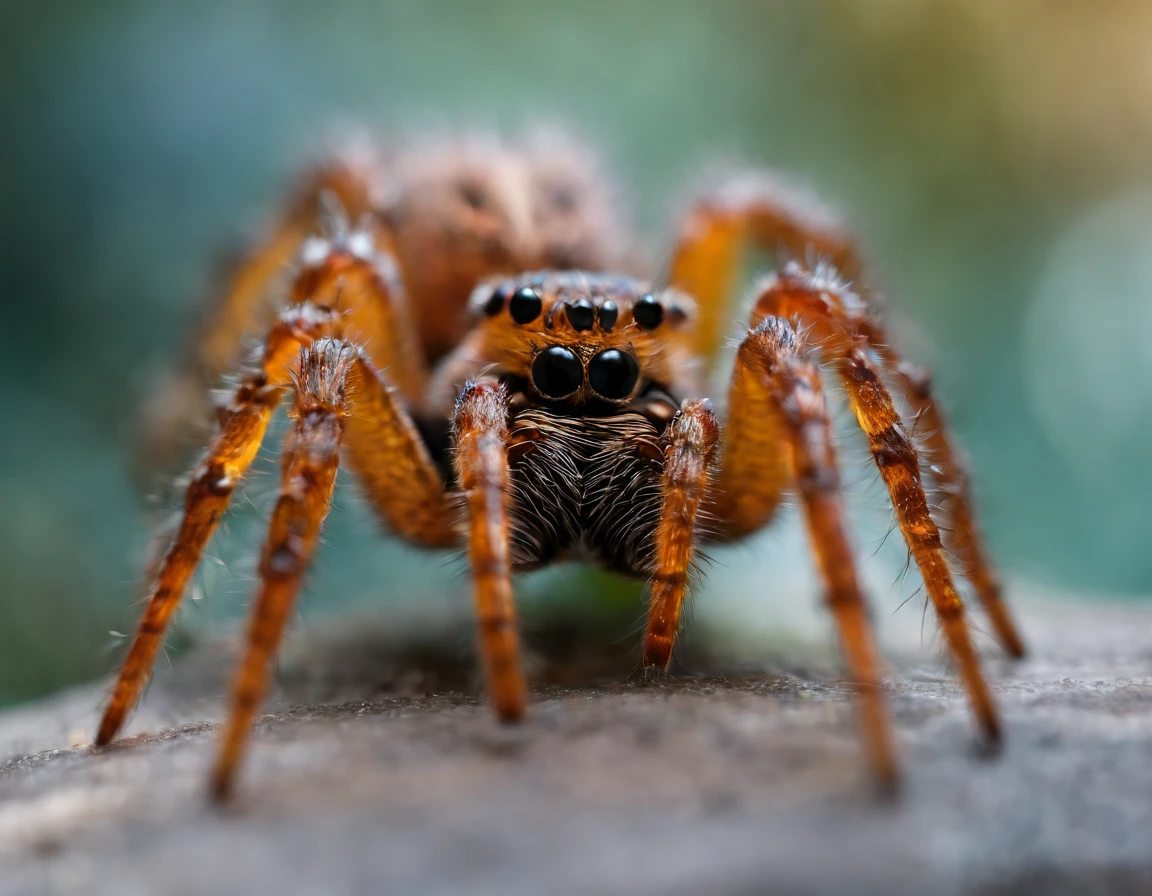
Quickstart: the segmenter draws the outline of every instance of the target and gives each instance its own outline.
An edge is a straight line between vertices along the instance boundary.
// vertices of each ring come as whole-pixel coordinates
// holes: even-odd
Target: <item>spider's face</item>
[[[486,359],[505,374],[524,380],[537,397],[548,403],[626,405],[650,383],[671,382],[675,352],[696,309],[688,297],[674,291],[650,291],[643,283],[627,278],[575,272],[548,272],[482,285],[472,294],[471,309],[480,320]]]

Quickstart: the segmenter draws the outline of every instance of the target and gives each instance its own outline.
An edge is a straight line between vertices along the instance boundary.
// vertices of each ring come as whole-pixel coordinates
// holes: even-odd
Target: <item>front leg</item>
[[[509,542],[509,501],[510,477],[507,450],[508,395],[502,385],[488,380],[466,385],[457,402],[453,416],[456,474],[466,502],[469,555],[472,570],[480,645],[490,696],[498,718],[505,722],[517,722],[525,715],[526,687],[521,666],[515,607],[512,590]]]
[[[709,487],[719,435],[719,426],[710,402],[705,399],[685,402],[666,431],[661,513],[655,537],[655,566],[651,579],[651,596],[646,633],[643,648],[643,663],[646,668],[666,668],[670,661],[687,589],[695,539],[697,515]]]
[[[767,522],[785,484],[793,484],[799,497],[816,565],[824,586],[825,600],[836,622],[850,680],[855,683],[865,750],[880,788],[889,792],[897,786],[898,772],[891,731],[880,682],[878,653],[871,629],[867,604],[858,580],[853,553],[847,537],[839,472],[821,378],[811,350],[787,321],[775,317],[762,319],[746,336],[737,353],[729,401],[729,416],[720,481],[713,506],[721,536],[742,535]],[[765,469],[775,478],[764,478]]]

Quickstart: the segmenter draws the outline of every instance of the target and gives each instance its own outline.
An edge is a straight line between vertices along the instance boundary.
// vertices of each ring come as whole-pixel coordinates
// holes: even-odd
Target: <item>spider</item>
[[[239,363],[243,334],[261,329],[262,343],[220,410],[218,433],[187,485],[181,524],[157,569],[147,605],[100,722],[96,745],[112,741],[141,694],[165,630],[210,537],[256,454],[275,409],[290,400],[293,423],[283,445],[281,485],[259,564],[259,584],[210,789],[217,801],[229,798],[272,663],[328,511],[341,457],[390,531],[423,548],[468,550],[481,656],[492,707],[503,723],[522,719],[526,703],[511,575],[566,558],[587,559],[651,583],[642,665],[663,671],[671,658],[698,543],[740,540],[768,525],[786,492],[796,492],[856,696],[865,756],[881,788],[895,790],[900,776],[869,617],[848,537],[838,469],[821,378],[822,365],[839,376],[887,490],[984,740],[994,746],[1000,738],[999,716],[980,666],[946,552],[958,559],[1007,654],[1022,656],[1024,649],[977,531],[964,464],[924,372],[905,363],[889,338],[853,240],[833,212],[773,175],[749,172],[699,196],[680,225],[664,273],[651,282],[638,269],[610,192],[591,159],[572,143],[522,138],[514,141],[452,140],[377,156],[364,151],[333,153],[307,176],[278,224],[238,267],[200,343],[203,367],[210,375]],[[724,422],[702,392],[709,359],[721,336],[746,244],[788,259],[759,283],[731,375]],[[296,270],[277,318],[261,319],[266,291],[294,257]],[[894,390],[923,426],[931,477],[893,399]],[[929,495],[940,502],[940,526],[930,514]]]

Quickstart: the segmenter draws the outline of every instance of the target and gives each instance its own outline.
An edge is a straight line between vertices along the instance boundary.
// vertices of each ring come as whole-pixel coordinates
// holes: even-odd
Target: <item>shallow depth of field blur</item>
[[[980,506],[993,550],[1011,580],[1093,597],[1152,594],[1149,439],[1152,435],[1152,7],[1142,3],[820,2],[467,2],[205,0],[198,4],[71,3],[5,5],[0,12],[0,394],[0,703],[22,700],[111,669],[137,614],[148,526],[157,516],[133,477],[127,444],[135,411],[157,373],[179,359],[212,282],[217,258],[266,213],[290,173],[338,126],[360,120],[389,135],[464,125],[513,129],[538,121],[563,124],[600,147],[656,245],[687,182],[708,163],[740,161],[788,169],[843,208],[893,295],[911,356],[930,363],[973,461]],[[305,619],[440,598],[468,605],[461,565],[383,541],[346,476],[302,610]],[[239,511],[213,548],[179,628],[221,634],[245,610],[260,523],[274,495],[274,461],[268,448]],[[783,515],[779,533],[738,550],[715,552],[718,569],[696,607],[745,578],[746,612],[788,567],[807,568],[794,512]],[[853,534],[863,563],[903,565],[896,537],[871,558],[889,523],[872,473],[846,425],[842,437],[862,527]],[[883,621],[915,587],[884,574],[874,591]]]

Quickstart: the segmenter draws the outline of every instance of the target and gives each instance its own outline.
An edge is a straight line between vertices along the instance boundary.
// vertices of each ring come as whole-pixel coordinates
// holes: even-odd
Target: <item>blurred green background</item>
[[[0,703],[24,699],[113,668],[120,633],[134,625],[148,528],[155,520],[132,480],[126,443],[135,411],[155,375],[179,358],[213,278],[215,257],[265,212],[294,168],[340,123],[361,120],[392,134],[450,125],[515,128],[540,119],[565,124],[600,147],[619,173],[655,243],[686,180],[714,160],[764,163],[794,172],[847,211],[907,321],[913,355],[931,363],[973,460],[986,530],[1003,567],[1015,578],[1088,594],[1152,594],[1152,559],[1145,509],[1152,485],[1146,447],[1152,431],[1152,7],[1144,3],[942,2],[656,2],[424,2],[205,0],[197,4],[71,1],[0,5],[0,391]],[[382,542],[352,489],[344,487],[304,609],[307,615],[462,592],[460,566]],[[269,459],[209,561],[185,616],[203,632],[243,611],[262,514],[274,483]],[[736,568],[757,551],[744,548],[717,560]]]

